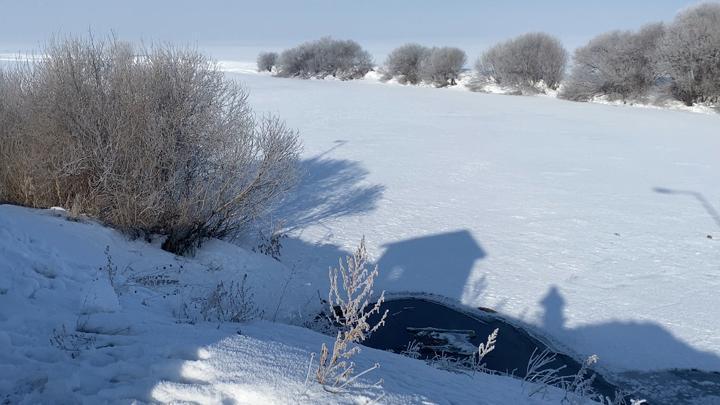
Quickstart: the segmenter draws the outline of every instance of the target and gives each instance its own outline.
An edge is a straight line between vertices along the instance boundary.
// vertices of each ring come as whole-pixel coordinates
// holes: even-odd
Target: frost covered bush
[[[102,41],[70,39],[49,44],[41,60],[1,73],[0,78],[0,200],[33,207],[80,206],[82,211],[134,235],[157,233],[168,235],[162,248],[177,253],[189,252],[206,238],[231,236],[269,209],[294,183],[300,145],[297,135],[276,118],[256,118],[248,105],[246,92],[234,82],[226,81],[216,65],[194,50],[157,46],[146,49],[115,40]]]
[[[330,269],[329,275],[330,283],[329,304],[334,323],[340,326],[331,352],[325,344],[322,345],[316,377],[317,381],[321,384],[332,389],[341,389],[353,381],[354,365],[349,359],[361,350],[356,344],[364,341],[366,337],[383,325],[387,316],[387,309],[376,323],[371,325],[369,319],[373,314],[380,314],[380,308],[384,300],[384,291],[373,305],[368,302],[373,298],[373,289],[374,281],[378,274],[377,265],[371,272],[367,267],[368,256],[363,237],[356,252],[350,257],[346,257],[346,265],[340,260],[338,269]],[[376,364],[374,367],[359,374],[355,378],[380,366]]]
[[[373,68],[371,55],[356,42],[351,40],[336,40],[329,37],[324,37],[319,40],[308,42],[282,52],[278,58],[276,66],[278,77],[321,78],[332,76],[344,80],[363,78]]]
[[[410,43],[397,48],[390,53],[383,67],[383,79],[388,80],[396,77],[400,83],[418,84],[424,82],[440,87],[455,85],[461,71],[466,61],[466,55],[461,49],[449,47],[429,48],[418,44]]]
[[[276,64],[278,58],[278,54],[274,52],[263,52],[258,55],[257,62],[257,68],[259,72],[267,71],[268,72],[272,71],[272,69]]]
[[[664,27],[661,23],[646,25],[639,32],[615,31],[599,35],[591,40],[588,44],[576,50],[573,59],[573,68],[561,94],[563,98],[580,101],[586,101],[596,96],[605,95],[615,98],[625,99],[644,95],[656,81],[658,74],[655,63],[658,45],[663,36]]]
[[[430,51],[427,47],[417,44],[407,44],[395,49],[388,55],[383,68],[383,77],[386,81],[392,78],[397,78],[400,83],[418,84],[421,80],[421,74],[420,70],[422,61],[427,57]]]
[[[479,75],[500,84],[524,90],[536,89],[541,83],[551,89],[557,89],[563,77],[568,57],[567,52],[559,40],[545,33],[528,33],[494,46],[485,52],[477,62],[476,69]]]
[[[442,87],[449,85],[455,85],[458,78],[466,61],[466,53],[460,49],[451,47],[431,48],[420,62],[420,76],[423,81]]]
[[[689,105],[695,102],[720,102],[720,3],[706,3],[687,10],[680,13],[668,28],[659,46],[658,59],[659,69],[672,79],[673,92],[676,97]]]

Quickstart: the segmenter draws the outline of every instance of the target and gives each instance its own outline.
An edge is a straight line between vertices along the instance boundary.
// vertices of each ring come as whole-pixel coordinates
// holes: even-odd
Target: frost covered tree
[[[700,101],[718,102],[720,98],[720,3],[706,3],[689,9],[678,14],[668,29],[660,43],[658,55],[659,69],[673,79],[673,94],[688,105]]]
[[[660,42],[663,37],[664,27],[661,22],[645,26],[637,32],[623,31],[612,31],[595,37],[586,45],[576,50],[573,59],[573,67],[570,75],[561,92],[561,97],[572,100],[585,101],[599,95],[606,95],[616,98],[625,99],[644,95],[655,82],[658,76],[655,60]]]
[[[277,75],[281,77],[320,78],[331,76],[336,77],[342,80],[356,79],[364,77],[373,67],[372,57],[357,42],[350,40],[336,40],[327,36],[316,41],[308,42],[284,51],[279,55],[276,65]]]
[[[458,78],[466,61],[466,56],[465,52],[458,48],[450,47],[431,48],[420,62],[420,77],[425,81],[439,87],[443,87],[449,85],[455,85]]]
[[[556,89],[563,77],[568,57],[567,52],[559,40],[545,33],[529,33],[495,45],[483,54],[476,64],[476,69],[479,75],[500,84],[518,88],[522,90],[535,89],[541,82],[549,88]]]
[[[418,84],[421,80],[421,64],[431,51],[427,47],[414,43],[410,43],[397,48],[390,53],[387,58],[384,65],[384,74],[383,79],[388,80],[394,77],[401,83]]]
[[[257,62],[257,67],[259,72],[265,71],[270,72],[277,62],[278,54],[274,52],[263,52],[258,55]]]

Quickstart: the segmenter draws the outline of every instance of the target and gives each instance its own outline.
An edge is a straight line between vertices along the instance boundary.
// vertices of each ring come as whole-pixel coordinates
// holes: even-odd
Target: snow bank
[[[344,395],[329,394],[312,380],[305,382],[311,352],[317,352],[323,342],[330,343],[330,338],[300,327],[262,321],[241,324],[193,323],[182,316],[181,305],[205,294],[219,280],[237,280],[247,273],[259,306],[267,316],[279,307],[280,317],[288,320],[314,291],[296,286],[286,294],[284,303],[278,303],[280,283],[291,271],[274,260],[217,240],[207,244],[194,259],[177,257],[143,241],[129,241],[119,233],[90,222],[73,222],[58,214],[58,210],[35,210],[0,204],[0,401],[11,403],[89,403],[174,402],[262,404],[313,403],[367,403],[382,396],[381,403],[553,403],[561,397],[553,389],[544,398],[527,398],[527,388],[511,378],[478,374],[472,376],[441,371],[416,360],[367,348],[357,357],[359,370],[378,362],[383,365]],[[384,391],[372,385],[379,379],[386,381]],[[112,278],[106,267],[118,268]]]

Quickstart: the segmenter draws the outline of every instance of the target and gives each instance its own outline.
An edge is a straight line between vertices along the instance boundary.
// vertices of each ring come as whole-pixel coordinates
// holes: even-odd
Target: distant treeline
[[[665,92],[688,105],[698,102],[720,102],[720,3],[705,3],[680,12],[670,24],[656,23],[645,25],[637,31],[611,31],[597,36],[575,51],[568,70],[569,54],[558,39],[546,33],[528,33],[492,46],[479,57],[474,65],[477,82],[496,84],[520,93],[533,93],[559,89],[559,96],[570,100],[585,101],[601,96],[619,100],[637,100],[653,93]],[[343,80],[362,78],[374,68],[370,54],[354,41],[333,39],[327,37],[277,53],[261,53],[258,58],[258,70],[273,72],[278,77],[321,78],[331,76]],[[383,80],[394,79],[403,84],[425,83],[440,87],[456,84],[467,60],[464,50],[452,47],[428,47],[411,42],[393,50],[378,70]]]

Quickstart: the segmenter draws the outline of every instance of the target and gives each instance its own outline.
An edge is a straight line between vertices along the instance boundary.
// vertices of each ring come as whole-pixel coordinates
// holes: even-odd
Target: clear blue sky
[[[399,43],[410,40],[436,44],[456,45],[481,49],[496,41],[529,31],[543,31],[559,36],[569,49],[580,45],[596,34],[613,29],[632,29],[652,21],[669,21],[681,9],[699,2],[686,0],[532,1],[505,0],[499,1],[357,0],[353,1],[309,0],[239,1],[217,0],[116,0],[112,1],[96,0],[0,0],[0,46],[35,46],[53,34],[84,33],[91,29],[96,33],[115,32],[120,38],[184,42],[203,45],[214,43],[254,45],[286,45],[326,35],[354,39],[372,48],[381,43]]]

